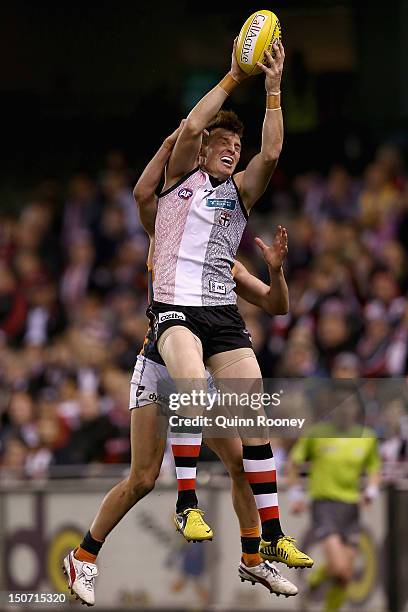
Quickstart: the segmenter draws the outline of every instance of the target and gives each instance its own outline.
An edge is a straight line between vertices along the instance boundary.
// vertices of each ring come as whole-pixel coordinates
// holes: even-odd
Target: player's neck
[[[202,166],[202,168],[208,175],[213,186],[219,185],[220,184],[226,181],[230,178],[232,178],[230,176],[220,175],[216,172],[210,172],[212,171],[204,166]]]

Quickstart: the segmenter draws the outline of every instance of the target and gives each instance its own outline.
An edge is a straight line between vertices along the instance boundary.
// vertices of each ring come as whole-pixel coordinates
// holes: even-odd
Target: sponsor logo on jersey
[[[228,213],[223,211],[220,215],[218,221],[218,223],[222,226],[226,228],[230,225],[231,219],[231,215]]]
[[[179,190],[178,195],[181,198],[187,200],[193,195],[193,191],[191,189],[185,188],[183,188]]]
[[[168,311],[163,313],[159,313],[158,318],[158,324],[160,324],[166,322],[170,320],[181,320],[185,321],[186,319],[185,315],[181,312],[173,311]]]
[[[224,283],[211,280],[209,282],[209,291],[213,293],[216,293],[225,295],[226,293],[226,287]]]
[[[221,199],[207,199],[206,204],[207,207],[212,208],[216,208],[230,210],[235,210],[236,206],[236,203],[234,199],[225,199],[219,198]]]

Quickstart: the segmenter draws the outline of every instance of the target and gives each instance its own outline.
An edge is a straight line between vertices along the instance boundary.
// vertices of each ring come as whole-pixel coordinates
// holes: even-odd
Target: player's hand
[[[372,504],[374,500],[376,500],[379,494],[379,489],[377,485],[368,485],[364,491],[363,494],[362,499],[363,505],[368,505]]]
[[[275,271],[278,272],[281,268],[288,251],[288,237],[286,228],[279,225],[271,246],[267,246],[259,237],[255,238],[256,243],[262,252],[263,257],[267,265]]]
[[[173,149],[179,135],[186,121],[186,119],[182,119],[179,126],[168,136],[167,137],[164,142],[165,146],[171,150]]]
[[[280,91],[280,86],[285,56],[284,48],[280,40],[273,43],[273,50],[275,55],[274,59],[269,51],[265,51],[265,65],[260,62],[257,62],[257,66],[266,74],[265,83],[265,89],[268,94],[276,93]]]
[[[231,65],[230,74],[237,82],[241,82],[250,76],[241,69],[238,63],[236,56],[237,38],[234,38],[233,49],[231,59]]]

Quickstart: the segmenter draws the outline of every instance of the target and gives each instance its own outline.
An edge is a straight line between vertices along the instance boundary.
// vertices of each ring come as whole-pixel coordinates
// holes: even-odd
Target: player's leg
[[[242,438],[243,463],[246,476],[252,490],[258,510],[262,525],[262,536],[269,541],[275,540],[283,535],[279,519],[279,513],[276,482],[276,473],[273,455],[267,433],[263,432],[265,436],[257,438]],[[249,394],[261,389],[262,381],[260,369],[253,350],[249,348],[240,348],[214,355],[208,359],[207,364],[218,388],[224,389],[229,379],[239,382],[238,393],[245,393],[247,378]]]
[[[248,581],[252,583],[260,583],[272,592],[288,596],[297,594],[297,587],[281,575],[275,567],[263,561],[259,554],[260,534],[259,516],[252,491],[245,474],[242,456],[242,445],[239,438],[211,438],[204,441],[214,451],[224,464],[230,475],[232,483],[232,498],[234,509],[239,521],[241,537],[242,556],[238,571],[242,581]]]
[[[156,480],[159,474],[165,449],[166,439],[157,435],[159,430],[157,422],[160,413],[160,409],[157,403],[131,410],[131,468],[128,476],[118,484],[106,495],[90,528],[90,532],[95,539],[102,542],[116,525],[131,508],[154,488]]]
[[[70,553],[64,560],[64,568],[68,576],[69,586],[78,598],[90,605],[94,605],[94,580],[98,573],[96,563],[97,556],[107,536],[130,509],[141,499],[153,489],[155,481],[159,473],[165,447],[165,439],[158,437],[157,423],[159,408],[155,403],[132,410],[131,415],[131,445],[132,453],[130,473],[127,477],[109,491],[105,497],[89,530],[85,535],[79,547]]]
[[[333,583],[329,588],[326,594],[325,609],[328,612],[339,610],[347,598],[347,587],[353,576],[354,562],[356,552],[354,547],[344,542],[340,534],[332,534],[325,538],[322,542],[326,563],[326,568],[328,576],[332,579]]]
[[[136,363],[130,387],[130,396],[129,407],[131,411],[130,441],[131,445],[131,463],[129,475],[111,490],[105,497],[89,530],[78,548],[70,552],[64,560],[64,569],[68,577],[69,586],[76,596],[89,605],[94,605],[94,581],[98,573],[96,559],[106,537],[123,516],[143,497],[152,489],[160,470],[165,446],[166,421],[158,405],[152,402],[151,393],[157,393],[157,382],[164,376],[168,376],[165,367],[139,355]],[[161,429],[161,437],[159,433],[159,419],[164,419]]]
[[[291,567],[312,567],[313,560],[304,553],[297,549],[292,538],[284,536],[280,522],[275,463],[267,431],[261,436],[255,439],[241,436],[243,448],[243,462],[245,473],[252,490],[258,510],[262,526],[262,539],[260,545],[260,553],[263,558],[272,561],[280,561]],[[244,392],[246,379],[248,382],[248,393],[258,393],[262,391],[262,377],[258,362],[252,348],[239,348],[212,355],[207,361],[207,365],[210,369],[217,387],[223,388],[229,379],[239,381],[239,393]]]
[[[353,575],[353,562],[355,555],[355,548],[345,543],[339,534],[333,534],[322,540],[322,545],[326,560],[328,573],[335,578],[344,584],[347,584],[351,579]]]
[[[201,426],[184,422],[183,417],[193,417],[202,415],[203,406],[197,405],[180,406],[174,415],[180,417],[179,423],[171,424],[170,435],[171,445],[175,463],[178,488],[178,494],[174,519],[176,527],[188,541],[200,541],[212,539],[213,535],[212,529],[207,525],[203,518],[203,511],[198,508],[198,501],[196,493],[196,477],[197,463],[200,452],[202,439]],[[179,394],[187,394],[186,397],[192,397],[192,392],[207,392],[207,384],[201,342],[187,327],[176,325],[166,329],[159,338],[157,347]]]

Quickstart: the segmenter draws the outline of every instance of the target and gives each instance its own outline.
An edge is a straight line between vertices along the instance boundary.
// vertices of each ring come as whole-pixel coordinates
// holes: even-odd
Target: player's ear
[[[209,143],[209,131],[205,129],[204,129],[202,133],[202,147],[207,147]]]

